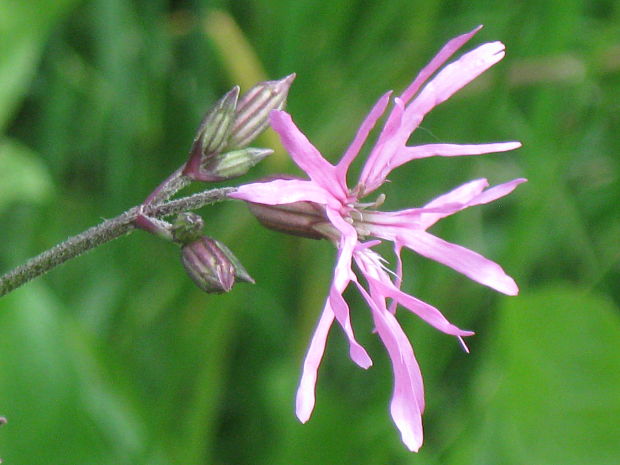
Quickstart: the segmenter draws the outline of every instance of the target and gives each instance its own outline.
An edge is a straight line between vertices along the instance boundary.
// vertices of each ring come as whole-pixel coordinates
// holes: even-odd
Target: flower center
[[[382,192],[374,202],[364,203],[356,202],[349,212],[350,223],[354,226],[359,236],[364,238],[370,235],[370,229],[367,224],[372,223],[373,210],[379,207],[385,202],[386,196]]]

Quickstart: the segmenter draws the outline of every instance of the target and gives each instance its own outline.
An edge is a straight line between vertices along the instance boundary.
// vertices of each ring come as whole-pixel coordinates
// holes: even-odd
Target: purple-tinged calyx
[[[339,233],[332,227],[326,214],[324,206],[314,202],[306,201],[293,202],[285,204],[271,205],[248,201],[246,203],[250,211],[263,226],[273,230],[291,235],[314,239],[332,238]],[[294,176],[284,174],[267,176],[258,182],[268,182],[276,180],[290,180],[301,179]]]
[[[242,149],[234,150],[217,155],[209,160],[202,168],[203,181],[208,181],[215,182],[235,178],[244,175],[250,169],[269,155],[273,153],[272,149],[247,147]]]
[[[192,212],[186,212],[178,215],[171,227],[171,234],[174,241],[182,246],[182,262],[187,272],[195,283],[203,290],[210,293],[229,292],[236,280],[253,283],[254,281],[236,257],[224,244],[217,240],[203,235],[202,230],[205,223],[200,216]]]
[[[253,283],[254,281],[239,261],[223,243],[207,236],[203,236],[199,239],[187,244],[182,247],[182,262],[187,272],[198,287],[209,293],[218,293],[227,292],[231,290],[236,280]]]
[[[183,170],[183,174],[193,180],[207,182],[216,182],[241,176],[272,152],[270,149],[247,147],[250,142],[266,129],[270,122],[269,115],[271,111],[284,108],[290,86],[295,76],[292,74],[280,80],[260,82],[238,100],[239,88],[235,87],[217,102],[202,120],[190,152],[190,157]]]
[[[288,204],[278,205],[270,205],[248,202],[246,202],[251,212],[259,221],[264,226],[270,229],[289,234],[314,239],[320,239],[328,237],[320,231],[322,225],[328,226],[329,222],[327,218],[323,207],[313,202],[300,201]]]
[[[235,86],[216,103],[203,119],[199,127],[195,141],[200,147],[200,151],[205,155],[222,151],[229,145],[228,142],[236,116],[237,101],[239,94],[239,87]]]
[[[215,240],[205,236],[198,240],[182,246],[182,262],[187,272],[197,286],[206,292],[211,293],[220,293],[230,291],[235,281],[235,273],[234,266],[228,258],[218,246]]]
[[[295,77],[294,73],[282,79],[273,81],[267,81],[259,83],[244,94],[238,102],[235,114],[235,119],[228,144],[228,148],[233,149],[242,148],[246,146],[270,125],[269,115],[272,110],[284,109],[289,89]]]

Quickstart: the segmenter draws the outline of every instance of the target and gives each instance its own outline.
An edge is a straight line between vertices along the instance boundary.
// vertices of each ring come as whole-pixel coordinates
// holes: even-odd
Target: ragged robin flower
[[[347,184],[347,172],[379,118],[383,115],[391,99],[391,91],[381,97],[364,120],[350,146],[336,165],[329,163],[296,126],[287,112],[276,110],[271,112],[271,122],[293,160],[307,175],[309,179],[280,179],[243,185],[231,196],[251,203],[272,206],[276,215],[263,208],[264,224],[276,218],[282,230],[287,215],[313,215],[312,221],[297,221],[295,228],[308,228],[304,235],[318,234],[331,240],[337,247],[338,255],[330,290],[304,361],[303,372],[297,394],[296,414],[303,423],[309,419],[315,404],[315,385],[329,330],[336,319],[349,340],[350,358],[363,369],[373,364],[366,350],[356,341],[343,291],[353,282],[370,308],[376,331],[388,351],[393,366],[394,388],[391,404],[391,414],[406,446],[416,452],[422,444],[423,436],[421,417],[424,409],[423,380],[411,345],[394,315],[399,304],[442,332],[458,337],[464,347],[462,337],[474,334],[454,326],[434,307],[401,290],[403,270],[400,254],[403,247],[450,267],[477,282],[508,295],[518,294],[517,286],[498,264],[467,248],[446,241],[426,231],[437,221],[466,208],[491,202],[510,193],[523,179],[517,179],[489,188],[486,179],[474,180],[434,199],[422,207],[398,211],[378,211],[383,195],[373,202],[362,202],[363,198],[376,191],[385,181],[391,170],[412,160],[434,156],[450,157],[508,151],[521,147],[518,142],[465,145],[439,143],[408,147],[407,141],[427,113],[503,58],[504,46],[501,42],[484,43],[441,69],[445,62],[481,28],[476,29],[449,41],[400,96],[393,99],[393,106],[363,167],[357,184],[351,188]],[[396,270],[390,271],[386,266],[386,261],[372,249],[383,240],[392,241],[396,257]],[[354,261],[359,272],[351,270]]]

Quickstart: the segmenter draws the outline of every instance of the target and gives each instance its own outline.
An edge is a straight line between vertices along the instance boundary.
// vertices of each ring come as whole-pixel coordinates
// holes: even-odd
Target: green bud
[[[235,114],[240,87],[236,86],[222,97],[206,114],[200,124],[194,143],[199,145],[200,151],[203,155],[220,152],[227,147],[229,137],[231,133],[236,116]]]
[[[219,181],[238,177],[246,174],[248,170],[274,151],[270,149],[256,148],[249,147],[242,149],[236,150],[219,154],[211,160],[202,168],[201,172],[202,180],[213,181]]]
[[[294,73],[280,80],[261,82],[244,94],[238,102],[235,114],[235,119],[228,145],[228,149],[238,149],[246,146],[262,132],[266,129],[269,124],[269,114],[272,110],[284,108],[290,86],[295,77]]]
[[[236,86],[219,100],[207,113],[201,122],[192,146],[189,158],[183,170],[183,174],[192,179],[198,180],[200,176],[201,167],[215,157],[228,145],[228,141],[232,130],[232,126],[235,119],[235,112],[240,88]]]
[[[176,242],[184,245],[199,240],[202,236],[202,230],[204,226],[204,220],[197,214],[190,212],[179,213],[171,227],[173,240]]]

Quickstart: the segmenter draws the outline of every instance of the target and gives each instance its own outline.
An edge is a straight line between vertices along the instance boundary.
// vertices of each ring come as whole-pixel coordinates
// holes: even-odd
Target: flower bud
[[[269,126],[269,113],[275,109],[282,109],[285,105],[290,86],[295,77],[294,73],[280,80],[261,82],[244,94],[238,102],[235,114],[235,119],[228,145],[228,149],[236,149],[245,147],[255,138]]]
[[[187,272],[197,286],[209,293],[218,293],[230,291],[234,283],[235,277],[235,271],[234,266],[228,258],[222,251],[214,240],[206,236],[182,247],[182,262]]]
[[[207,163],[202,169],[200,175],[200,180],[209,181],[220,181],[238,177],[246,174],[248,170],[274,151],[270,149],[256,148],[249,147],[243,149],[235,150],[219,154]]]
[[[235,112],[240,88],[236,86],[217,102],[207,113],[201,122],[192,146],[189,159],[183,171],[183,173],[193,179],[199,179],[202,166],[226,148],[232,129],[233,122],[235,121]]]
[[[182,262],[187,272],[197,286],[209,293],[220,293],[230,291],[236,280],[253,283],[254,281],[231,251],[223,243],[203,235],[200,239],[187,244],[182,247]]]
[[[226,148],[228,144],[228,139],[232,129],[236,116],[237,101],[240,87],[236,86],[222,97],[207,113],[201,122],[194,143],[198,143],[202,154],[206,155],[219,152]]]
[[[202,236],[202,230],[204,226],[204,220],[198,215],[192,212],[185,212],[179,214],[176,218],[171,229],[172,237],[175,242],[184,245],[199,240]]]
[[[238,259],[226,245],[219,241],[215,239],[213,240],[219,248],[230,261],[233,265],[235,272],[235,278],[243,282],[246,282],[254,284],[255,282],[253,278],[249,274]]]

